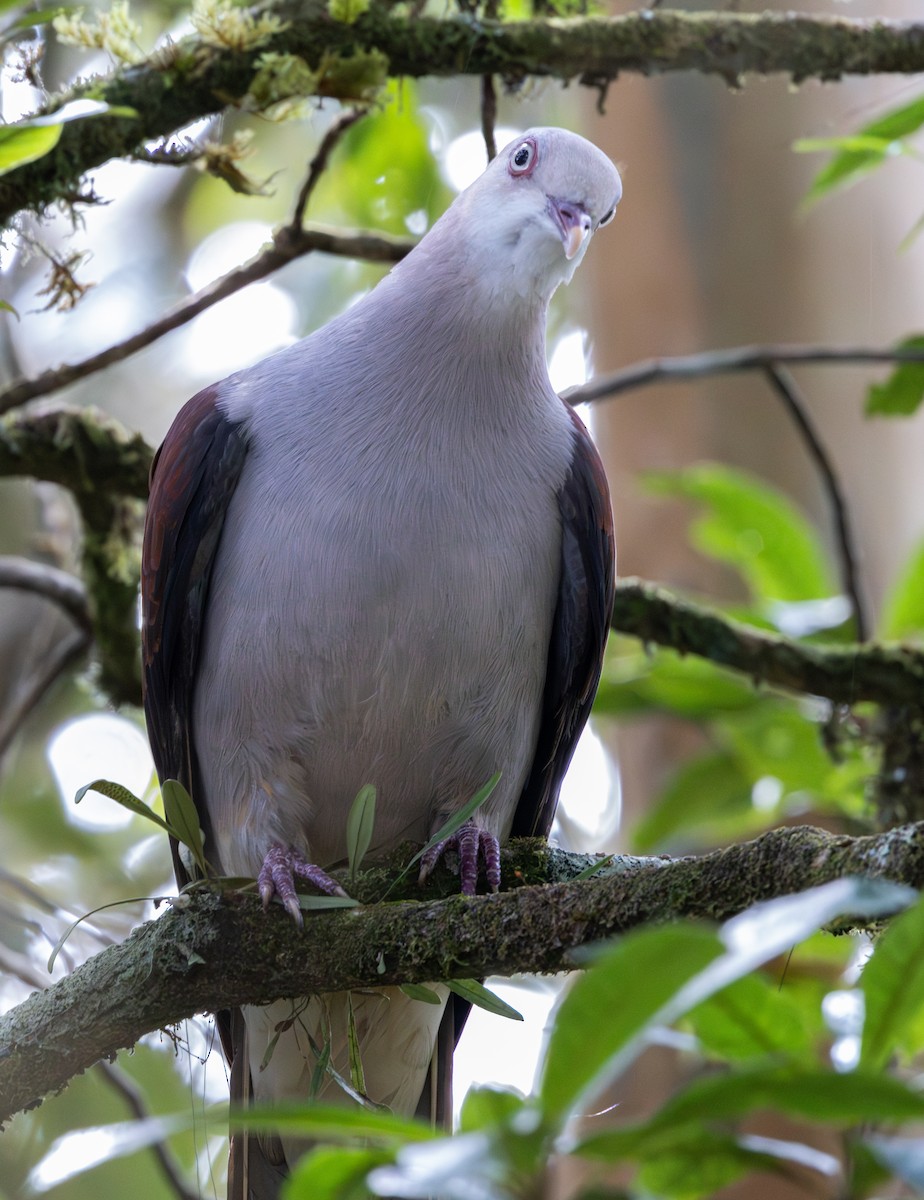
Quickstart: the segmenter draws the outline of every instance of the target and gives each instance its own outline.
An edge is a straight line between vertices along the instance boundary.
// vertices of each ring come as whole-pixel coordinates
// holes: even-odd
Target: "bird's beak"
[[[590,233],[592,225],[591,218],[581,205],[575,202],[563,200],[556,200],[549,198],[549,210],[561,236],[566,258],[570,261],[576,256]]]

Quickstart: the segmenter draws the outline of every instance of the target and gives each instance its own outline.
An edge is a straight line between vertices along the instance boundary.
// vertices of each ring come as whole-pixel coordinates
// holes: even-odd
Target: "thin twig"
[[[4,413],[29,401],[48,394],[123,360],[188,322],[205,310],[251,283],[264,278],[288,263],[314,251],[382,263],[396,263],[413,248],[413,242],[370,233],[343,233],[320,225],[299,230],[286,226],[276,231],[272,242],[256,256],[185,300],[146,328],[119,343],[81,361],[44,372],[35,378],[16,381],[0,391],[0,413]]]
[[[310,164],[307,175],[297,198],[290,226],[296,230],[301,230],[307,206],[320,178],[327,166],[334,149],[348,129],[358,122],[368,111],[360,108],[353,108],[342,113],[332,124],[325,134],[317,151]]]
[[[26,689],[0,721],[0,759],[4,755],[27,717],[38,704],[49,689],[73,662],[79,659],[89,646],[90,638],[82,629],[60,640],[44,659]]]
[[[836,472],[789,371],[778,365],[770,365],[765,370],[766,376],[782,400],[802,437],[807,450],[818,470],[833,513],[841,569],[842,585],[850,601],[854,617],[856,640],[861,643],[867,639],[867,624],[864,607],[860,596],[856,551],[851,530],[846,499]]]
[[[96,1070],[101,1079],[123,1100],[132,1114],[137,1120],[142,1121],[150,1118],[152,1114],[144,1104],[141,1092],[127,1074],[117,1066],[100,1060],[96,1065]],[[149,1148],[157,1161],[168,1184],[179,1200],[200,1200],[200,1194],[188,1188],[183,1178],[181,1169],[168,1145],[163,1141],[156,1141],[150,1144]]]
[[[747,370],[764,370],[777,364],[806,365],[833,363],[852,365],[875,363],[924,363],[924,349],[887,348],[877,347],[779,344],[775,345],[751,345],[688,355],[648,359],[566,391],[564,397],[570,405],[576,405],[613,397],[627,391],[661,382],[675,382]]]
[[[74,575],[53,566],[17,556],[1,556],[0,561],[0,587],[26,591],[40,596],[57,605],[88,635],[92,632],[87,593],[83,583]]]
[[[485,144],[488,162],[490,162],[496,157],[497,149],[495,132],[497,115],[497,98],[493,75],[487,74],[482,77],[481,88],[481,118],[482,132]]]

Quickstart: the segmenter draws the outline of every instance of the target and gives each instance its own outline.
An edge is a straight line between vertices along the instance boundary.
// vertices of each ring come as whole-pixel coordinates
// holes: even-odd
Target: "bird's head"
[[[618,171],[606,155],[583,137],[559,128],[533,128],[508,144],[453,206],[465,228],[469,260],[483,281],[521,296],[546,302],[559,285],[570,280],[594,232],[612,218],[623,191]]]

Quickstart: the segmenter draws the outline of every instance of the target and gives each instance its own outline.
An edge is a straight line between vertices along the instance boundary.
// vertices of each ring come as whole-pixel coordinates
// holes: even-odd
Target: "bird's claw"
[[[299,926],[304,924],[295,886],[295,877],[305,880],[324,894],[335,896],[346,896],[344,889],[322,869],[315,864],[309,862],[295,849],[276,842],[267,853],[257,879],[258,888],[263,906],[266,910],[274,895],[278,896],[286,910]]]
[[[500,845],[496,836],[478,827],[473,821],[468,821],[455,833],[431,847],[421,859],[420,882],[425,881],[441,858],[451,849],[458,854],[461,889],[462,895],[474,895],[477,891],[479,856],[484,864],[485,877],[492,892],[498,892],[500,885]]]

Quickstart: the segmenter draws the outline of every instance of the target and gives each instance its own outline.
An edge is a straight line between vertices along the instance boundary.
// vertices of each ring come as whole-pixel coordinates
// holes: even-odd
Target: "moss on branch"
[[[0,1121],[35,1102],[96,1062],[133,1043],[145,1033],[206,1010],[315,992],[528,971],[547,972],[573,968],[575,949],[649,922],[689,918],[724,920],[755,903],[850,875],[889,879],[918,887],[924,885],[924,827],[914,824],[875,837],[851,838],[808,827],[773,830],[753,841],[695,859],[619,859],[593,880],[573,880],[588,859],[556,852],[535,841],[516,842],[504,854],[504,892],[495,895],[441,898],[453,885],[445,873],[423,892],[424,898],[310,915],[300,931],[279,907],[264,915],[254,894],[200,892],[156,921],[140,926],[125,943],[106,949],[44,992],[37,993],[0,1019]],[[356,896],[368,899],[382,894],[382,872],[360,879]],[[568,875],[572,880],[539,886],[536,881]]]
[[[294,0],[275,9],[290,25],[268,45],[272,51],[301,56],[314,71],[326,55],[328,62],[375,50],[385,56],[391,75],[412,77],[498,74],[513,82],[531,76],[573,80],[601,89],[623,72],[649,74],[679,70],[717,74],[735,85],[745,73],[786,73],[796,82],[812,77],[830,81],[847,74],[924,72],[924,23],[816,17],[788,14],[696,13],[648,10],[609,18],[548,19],[505,24],[464,14],[440,18],[398,16],[385,4],[377,4],[352,25],[334,21],[319,0]],[[7,223],[20,208],[39,209],[58,200],[79,200],[82,176],[109,159],[135,153],[144,143],[170,134],[191,122],[241,102],[248,92],[266,45],[247,52],[217,49],[188,37],[171,52],[108,76],[89,80],[52,103],[87,96],[136,110],[138,118],[114,117],[69,122],[52,154],[0,177],[0,222]]]
[[[835,703],[848,705],[864,701],[886,704],[906,704],[919,708],[924,697],[924,653],[909,646],[875,644],[823,645],[799,642],[752,627],[639,580],[624,578],[617,588],[611,627],[649,643],[696,655],[750,676],[755,683],[768,683],[794,691],[825,697]]]

